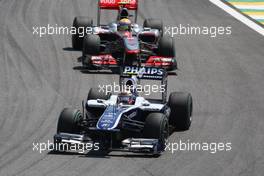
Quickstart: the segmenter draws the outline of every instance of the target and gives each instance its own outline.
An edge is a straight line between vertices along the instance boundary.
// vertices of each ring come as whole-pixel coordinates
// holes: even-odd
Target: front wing
[[[150,56],[146,61],[141,63],[142,66],[152,67],[165,68],[163,69],[173,70],[177,69],[177,64],[176,59],[171,57],[155,56]],[[91,56],[91,65],[94,67],[100,68],[119,67],[118,61],[113,56],[108,54],[103,54],[105,55]]]
[[[127,138],[122,141],[122,146],[117,148],[110,147],[109,150],[112,151],[120,151],[138,153],[147,153],[155,155],[159,154],[164,151],[163,150],[162,146],[160,146],[158,139],[154,139],[136,138]],[[72,145],[73,144],[79,144],[94,143],[98,141],[93,141],[88,137],[84,136],[86,135],[78,134],[63,133],[59,133],[54,136],[54,143],[64,143]]]

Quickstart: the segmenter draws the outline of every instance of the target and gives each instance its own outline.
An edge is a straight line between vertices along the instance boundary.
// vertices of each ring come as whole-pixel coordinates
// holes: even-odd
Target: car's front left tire
[[[69,108],[64,108],[61,113],[59,117],[58,123],[57,126],[57,133],[70,133],[77,134],[81,131],[79,126],[78,125],[82,118],[82,112],[81,114],[80,110]]]

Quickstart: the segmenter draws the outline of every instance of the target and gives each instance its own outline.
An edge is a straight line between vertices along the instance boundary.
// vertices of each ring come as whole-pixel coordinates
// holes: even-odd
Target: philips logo
[[[160,75],[160,76],[164,74],[164,70],[160,68],[144,67],[132,67],[126,66],[124,69],[123,73],[126,74],[130,74],[145,75]]]

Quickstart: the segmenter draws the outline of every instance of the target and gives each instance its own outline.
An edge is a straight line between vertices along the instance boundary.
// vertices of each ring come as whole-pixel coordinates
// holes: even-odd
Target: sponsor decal
[[[137,67],[125,66],[123,72],[123,76],[136,75],[137,75],[138,78],[151,79],[162,79],[165,71],[163,71],[165,70],[161,68],[149,67]]]
[[[128,119],[131,119],[137,115],[137,111],[135,111],[130,114],[126,116]]]
[[[112,104],[110,107],[109,105],[97,123],[97,127],[98,129],[102,129],[106,130],[110,129],[114,127],[116,122],[120,120],[119,118],[120,114],[124,111],[124,109],[115,107]]]

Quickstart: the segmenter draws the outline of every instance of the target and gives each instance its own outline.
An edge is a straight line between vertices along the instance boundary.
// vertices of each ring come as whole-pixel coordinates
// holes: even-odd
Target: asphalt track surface
[[[76,0],[0,0],[0,7],[0,108],[0,176],[70,175],[123,176],[127,175],[144,176],[202,176],[219,175],[261,176],[264,172],[264,115],[264,56],[264,38],[260,35],[224,12],[207,0],[146,0],[141,3],[139,21],[146,17],[159,17],[163,19],[166,25],[188,24],[202,26],[232,26],[232,35],[213,38],[206,36],[179,36],[175,38],[178,55],[180,71],[178,77],[170,76],[169,81],[169,90],[185,90],[192,93],[194,101],[193,123],[190,131],[171,134],[170,142],[184,141],[188,140],[196,142],[232,142],[232,151],[222,151],[212,154],[207,151],[178,151],[173,154],[166,152],[158,158],[144,157],[119,153],[115,153],[108,156],[88,156],[77,154],[49,154],[45,152],[41,154],[32,150],[32,143],[50,141],[56,131],[57,117],[64,106],[80,107],[81,100],[85,98],[90,87],[97,85],[117,81],[117,76],[109,74],[84,74],[74,68],[81,64],[76,59],[82,54],[77,51],[70,51],[71,44],[70,36],[64,35],[48,36],[41,38],[32,35],[32,26],[54,24],[70,26],[75,15],[87,15],[96,17],[96,1]],[[107,20],[111,20],[115,16],[109,16]]]

